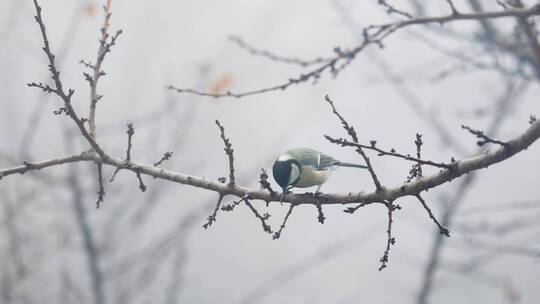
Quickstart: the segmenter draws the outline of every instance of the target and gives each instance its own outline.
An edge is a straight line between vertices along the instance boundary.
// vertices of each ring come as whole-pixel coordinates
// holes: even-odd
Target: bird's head
[[[293,185],[299,181],[301,173],[301,166],[299,162],[295,159],[285,156],[283,156],[276,160],[273,166],[273,175],[275,180],[283,190],[283,193],[286,193],[288,187]]]

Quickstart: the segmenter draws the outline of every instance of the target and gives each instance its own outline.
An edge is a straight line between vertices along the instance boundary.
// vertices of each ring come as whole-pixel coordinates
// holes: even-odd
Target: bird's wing
[[[286,153],[290,155],[295,159],[299,161],[299,163],[303,166],[311,166],[315,168],[319,167],[318,166],[318,152],[312,149],[308,148],[297,148],[287,151]]]
[[[326,170],[339,163],[340,162],[328,155],[309,148],[297,148],[286,151],[286,154],[288,154],[299,161],[302,166],[311,166],[317,170]]]
[[[336,165],[340,162],[332,157],[326,154],[318,152],[318,164],[317,168],[320,170],[324,170]]]

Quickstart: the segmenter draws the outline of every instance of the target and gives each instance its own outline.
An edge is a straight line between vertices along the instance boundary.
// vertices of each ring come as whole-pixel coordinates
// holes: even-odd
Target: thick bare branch
[[[403,196],[414,196],[418,193],[434,188],[473,171],[484,169],[492,165],[506,160],[526,149],[540,137],[540,121],[536,121],[521,135],[507,142],[508,146],[484,152],[475,156],[456,161],[450,169],[442,169],[438,173],[390,188],[384,188],[380,191],[368,193],[363,192],[351,193],[332,193],[316,196],[309,194],[288,194],[283,201],[296,204],[328,205],[333,204],[353,204],[392,201]],[[20,174],[62,164],[85,161],[90,161],[128,170],[157,178],[212,191],[225,195],[231,195],[243,198],[248,193],[250,200],[259,200],[271,202],[280,202],[280,193],[272,194],[265,190],[254,189],[236,185],[230,186],[218,181],[171,171],[153,166],[132,161],[131,166],[126,168],[124,160],[110,157],[103,159],[91,153],[84,152],[80,154],[39,162],[28,163],[24,165],[0,170],[0,177],[16,174]]]
[[[10,168],[0,169],[0,179],[7,176],[15,174],[25,174],[26,172],[38,170],[45,168],[66,164],[84,161],[90,161],[89,153],[85,152],[77,155],[72,155],[60,157],[44,161],[34,162],[24,162],[23,166],[18,166]]]

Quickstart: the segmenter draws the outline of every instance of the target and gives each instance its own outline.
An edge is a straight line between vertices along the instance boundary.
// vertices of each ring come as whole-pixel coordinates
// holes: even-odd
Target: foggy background
[[[415,133],[423,133],[423,158],[443,162],[479,153],[475,138],[459,127],[463,124],[486,131],[494,124],[494,137],[506,141],[525,131],[530,114],[540,113],[537,82],[465,61],[463,56],[491,64],[494,59],[514,71],[519,64],[513,56],[482,43],[480,23],[467,21],[402,29],[385,40],[385,49],[369,46],[335,79],[325,73],[316,85],[305,83],[274,92],[237,99],[217,99],[176,93],[165,89],[168,85],[214,92],[240,92],[279,84],[302,73],[302,68],[253,56],[226,38],[234,34],[254,46],[280,55],[308,59],[332,56],[334,47],[353,47],[359,42],[362,27],[396,20],[374,1],[332,0],[276,1],[168,1],[112,0],[111,32],[121,28],[124,32],[105,60],[99,93],[104,95],[97,109],[97,137],[103,148],[113,156],[123,157],[126,149],[126,123],[133,122],[135,129],[132,158],[142,163],[155,163],[167,150],[175,153],[162,167],[175,171],[215,179],[228,175],[228,164],[214,119],[220,119],[234,147],[238,184],[256,188],[261,167],[269,170],[280,152],[292,147],[308,146],[348,162],[363,162],[355,151],[330,144],[321,135],[344,136],[343,130],[323,98],[327,93],[358,133],[361,143],[376,139],[381,147],[413,154]],[[386,242],[386,209],[379,205],[368,206],[351,215],[343,213],[343,206],[325,207],[326,224],[318,224],[316,207],[303,205],[295,208],[280,239],[274,240],[262,231],[259,222],[243,204],[231,212],[221,212],[209,230],[201,228],[217,202],[216,193],[142,176],[149,190],[140,192],[135,174],[121,170],[114,182],[105,184],[105,202],[96,210],[97,189],[95,167],[88,163],[76,163],[0,180],[0,303],[416,303],[434,240],[439,232],[416,199],[404,198],[396,202],[404,208],[394,214],[394,245],[387,270],[377,271]],[[463,193],[434,277],[428,303],[537,303],[540,247],[538,143],[530,149],[479,173],[463,187],[464,177],[429,191],[424,196],[436,215],[440,216],[453,196]],[[88,147],[68,117],[52,115],[62,101],[25,85],[50,79],[32,1],[0,0],[0,168],[81,152]],[[102,1],[42,0],[43,16],[65,87],[75,88],[74,105],[80,116],[87,116],[90,92],[79,59],[95,61],[100,27],[103,21]],[[374,187],[367,171],[342,168],[322,187],[323,192],[372,192]],[[370,155],[382,184],[392,187],[404,182],[412,163]],[[400,8],[437,16],[450,13],[446,1],[391,1]],[[272,214],[270,222],[277,229],[288,207],[255,201],[258,211]],[[477,241],[492,244],[526,247],[537,253],[527,256],[494,249]],[[512,40],[515,20],[507,18],[493,22]],[[462,148],[451,148],[433,122],[441,125]],[[510,206],[517,202],[531,202],[527,208],[495,209],[491,206]],[[470,1],[454,1],[460,11],[471,11]],[[486,11],[501,10],[493,1],[481,1]],[[513,91],[505,108],[496,107],[509,90]],[[104,166],[104,179],[108,181],[114,169]],[[426,176],[438,171],[425,167]],[[423,10],[415,11],[414,2]]]

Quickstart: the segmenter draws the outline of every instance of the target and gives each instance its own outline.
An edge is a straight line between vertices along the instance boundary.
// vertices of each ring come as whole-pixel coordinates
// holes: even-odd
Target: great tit
[[[367,166],[356,164],[341,162],[328,155],[309,148],[294,148],[284,152],[274,163],[273,168],[273,175],[275,180],[283,190],[283,194],[286,194],[287,190],[293,187],[304,188],[318,186],[316,193],[318,193],[322,184],[326,182],[330,176],[332,169],[339,167],[344,167],[367,168]]]

